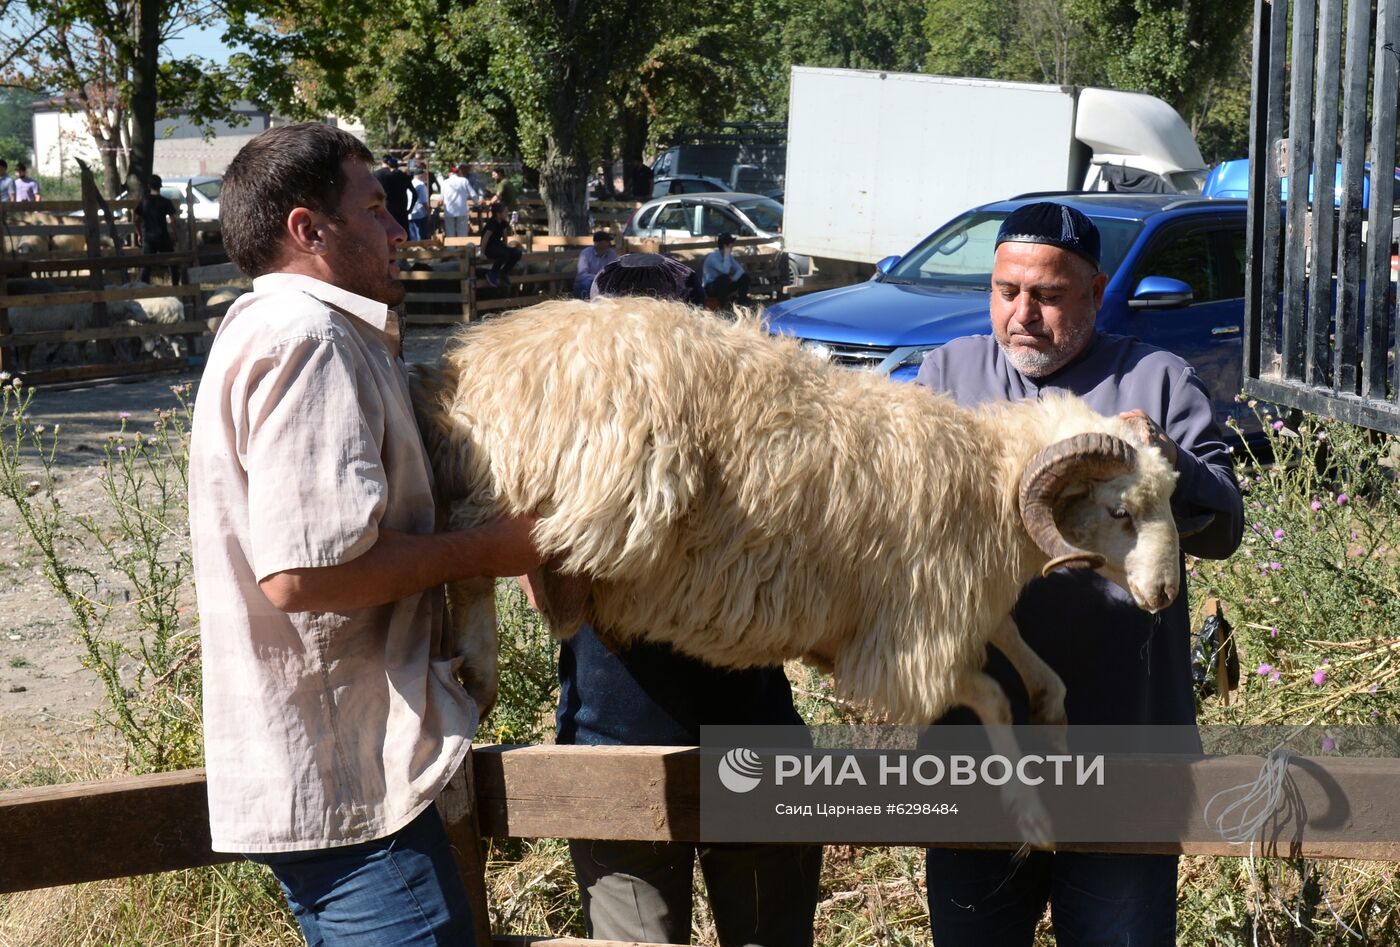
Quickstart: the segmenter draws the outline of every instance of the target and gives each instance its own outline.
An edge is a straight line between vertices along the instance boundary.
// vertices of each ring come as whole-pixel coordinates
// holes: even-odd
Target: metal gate
[[[1244,345],[1244,391],[1259,398],[1381,430],[1400,433],[1399,378],[1393,356],[1397,325],[1392,263],[1396,141],[1397,73],[1400,69],[1400,0],[1255,0],[1251,122],[1247,302]]]

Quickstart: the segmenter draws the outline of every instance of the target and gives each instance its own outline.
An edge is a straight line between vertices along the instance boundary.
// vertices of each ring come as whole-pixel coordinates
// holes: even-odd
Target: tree
[[[1105,79],[1111,86],[1147,92],[1164,99],[1183,115],[1191,115],[1214,82],[1234,68],[1241,38],[1253,12],[1250,0],[1056,0],[1064,4],[1070,16],[1090,36],[1090,45],[1103,62]]]
[[[756,15],[752,22],[771,24],[753,68],[758,76],[748,107],[741,107],[738,117],[781,121],[786,119],[792,65],[917,72],[922,69],[930,45],[922,26],[926,4],[898,0],[772,0],[766,5],[767,15]]]
[[[187,27],[210,20],[218,14],[212,2],[197,0],[26,0],[7,6],[12,29],[0,39],[1,78],[12,86],[65,95],[72,109],[81,111],[102,157],[106,192],[111,197],[123,183],[131,193],[142,193],[151,171],[158,109],[193,104],[192,118],[198,122],[226,116],[232,95],[219,69],[196,59],[160,63],[160,44]]]
[[[1195,116],[1222,78],[1234,69],[1253,5],[1247,0],[930,0],[923,26],[930,48],[925,63],[930,72],[1060,84],[1100,85],[1146,92],[1163,98],[1185,116]]]

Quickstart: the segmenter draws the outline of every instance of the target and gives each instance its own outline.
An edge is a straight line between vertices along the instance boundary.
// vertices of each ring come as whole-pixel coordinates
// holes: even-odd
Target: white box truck
[[[872,264],[889,255],[903,253],[934,229],[972,206],[1029,192],[1075,190],[1149,190],[1198,194],[1208,171],[1187,125],[1168,104],[1150,95],[1110,90],[871,71],[793,66],[790,92],[784,230],[787,250],[827,260]]]

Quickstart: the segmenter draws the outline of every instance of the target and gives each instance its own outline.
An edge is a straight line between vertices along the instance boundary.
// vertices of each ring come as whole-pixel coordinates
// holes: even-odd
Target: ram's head
[[[1140,607],[1153,613],[1170,606],[1180,588],[1178,533],[1170,503],[1177,476],[1158,448],[1135,447],[1119,436],[1103,433],[1085,433],[1051,444],[1032,458],[1023,473],[1020,490],[1021,517],[1031,537],[1048,558],[1043,574],[1060,567],[1094,569],[1129,592]]]

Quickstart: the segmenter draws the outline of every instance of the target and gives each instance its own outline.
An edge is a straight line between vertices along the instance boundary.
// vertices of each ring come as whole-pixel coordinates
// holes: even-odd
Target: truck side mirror
[[[1190,285],[1183,281],[1168,277],[1158,276],[1147,276],[1140,281],[1128,302],[1129,308],[1161,309],[1180,308],[1191,304],[1194,300],[1194,293]]]
[[[876,265],[876,271],[881,275],[887,275],[902,260],[902,256],[898,255],[891,255],[880,260]]]

